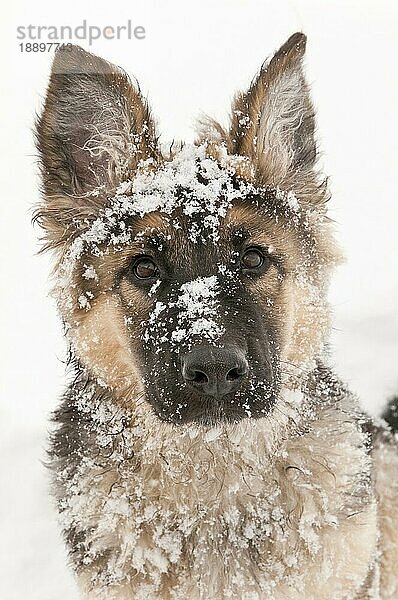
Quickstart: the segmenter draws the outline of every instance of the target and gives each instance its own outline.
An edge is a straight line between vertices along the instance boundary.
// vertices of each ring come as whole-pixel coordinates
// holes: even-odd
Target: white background
[[[1,301],[0,508],[0,599],[9,600],[72,600],[77,598],[49,499],[45,471],[40,461],[44,458],[49,413],[56,405],[64,380],[64,343],[53,303],[48,297],[50,264],[49,257],[37,256],[36,234],[30,224],[31,208],[38,200],[38,180],[32,130],[35,114],[40,108],[51,64],[51,55],[20,53],[15,28],[20,25],[80,25],[83,19],[94,25],[124,25],[128,19],[148,30],[145,41],[97,41],[90,50],[120,65],[138,78],[144,93],[148,95],[165,140],[194,138],[194,118],[203,111],[224,121],[235,89],[246,87],[265,57],[281,45],[290,34],[300,29],[308,34],[307,71],[318,111],[319,135],[324,152],[323,160],[334,194],[330,207],[348,261],[336,275],[330,294],[335,316],[332,349],[337,370],[360,395],[367,409],[376,414],[387,396],[398,389],[397,249],[398,205],[396,175],[398,128],[397,110],[398,104],[397,48],[398,5],[395,1],[243,0],[148,0],[112,3],[39,0],[12,2],[2,9],[1,174]]]

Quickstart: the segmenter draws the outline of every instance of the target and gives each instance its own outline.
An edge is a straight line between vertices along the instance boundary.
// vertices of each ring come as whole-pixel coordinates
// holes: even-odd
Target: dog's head
[[[47,244],[59,252],[56,274],[58,300],[75,356],[85,369],[125,404],[149,403],[161,420],[179,423],[194,421],[206,424],[266,416],[277,404],[282,388],[300,380],[299,373],[308,372],[323,349],[328,328],[328,314],[325,296],[329,271],[337,256],[326,212],[327,188],[316,167],[317,151],[314,136],[314,113],[301,65],[306,41],[303,34],[294,34],[262,69],[246,93],[238,95],[233,104],[229,130],[209,120],[195,147],[182,147],[166,156],[160,148],[154,123],[140,91],[121,70],[77,47],[56,53],[44,109],[36,130],[42,166],[44,201],[36,216],[46,232]]]

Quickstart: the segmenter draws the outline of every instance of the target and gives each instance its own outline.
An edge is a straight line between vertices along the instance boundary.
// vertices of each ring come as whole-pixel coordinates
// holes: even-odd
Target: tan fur
[[[118,298],[113,295],[109,295],[98,299],[83,321],[79,323],[77,328],[70,329],[69,336],[73,349],[85,364],[89,365],[92,375],[114,390],[118,398],[128,401],[130,395],[137,394],[141,391],[139,372],[134,359],[128,339],[127,328],[123,321],[123,313]]]
[[[229,186],[244,182],[250,192],[272,204],[255,208],[243,197],[229,205],[218,226],[217,247],[227,249],[232,230],[243,226],[249,233],[247,243],[266,247],[270,255],[281,256],[282,268],[274,262],[265,273],[244,283],[262,314],[277,333],[282,386],[267,416],[211,428],[192,424],[176,426],[158,419],[145,397],[139,350],[143,328],[156,309],[156,293],[137,286],[126,273],[134,258],[145,252],[144,237],[159,236],[167,243],[173,264],[189,262],[194,253],[183,227],[184,215],[178,206],[172,216],[154,210],[144,215],[133,212],[119,224],[114,200],[134,201],[133,182],[146,173],[154,173],[180,155],[178,150],[167,157],[160,152],[154,122],[139,90],[120,69],[77,48],[55,58],[43,114],[38,124],[38,144],[42,160],[44,201],[36,216],[45,230],[47,245],[57,250],[55,293],[80,378],[71,388],[68,409],[57,415],[61,425],[54,442],[55,490],[83,595],[91,600],[332,600],[391,600],[398,597],[396,566],[398,558],[398,454],[394,439],[382,429],[372,450],[363,429],[363,416],[355,398],[342,386],[336,391],[321,370],[325,358],[331,319],[327,295],[330,273],[341,258],[325,208],[329,195],[325,178],[318,173],[314,113],[302,65],[306,38],[298,32],[262,68],[248,90],[234,100],[229,131],[208,120],[197,142],[202,159],[232,175]],[[125,229],[115,243],[112,227],[122,224]],[[109,237],[99,235],[108,226]]]
[[[382,600],[392,600],[398,597],[398,580],[397,575],[398,553],[398,538],[397,534],[398,514],[398,457],[397,446],[385,435],[385,439],[378,440],[374,453],[374,473],[379,510],[380,541],[379,546],[380,558],[381,596]]]

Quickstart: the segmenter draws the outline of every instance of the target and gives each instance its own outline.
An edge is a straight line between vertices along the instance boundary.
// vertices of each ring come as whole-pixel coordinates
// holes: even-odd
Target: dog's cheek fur
[[[261,279],[252,285],[252,290],[261,306],[263,311],[269,318],[277,335],[279,356],[282,362],[282,370],[288,370],[286,363],[308,370],[313,368],[317,357],[322,356],[325,341],[330,325],[330,309],[325,295],[320,288],[311,282],[311,277],[304,276],[300,273],[287,273],[272,290]]]
[[[315,357],[321,356],[323,352],[325,336],[329,329],[329,308],[325,299],[319,297],[314,299],[313,295],[315,292],[311,285],[299,283],[293,278],[285,282],[284,294],[286,303],[285,316],[285,331],[286,343],[282,352],[282,359],[292,364],[309,368],[314,366]]]
[[[117,397],[126,399],[126,392],[129,397],[141,391],[141,380],[131,343],[131,339],[124,318],[124,314],[119,297],[115,294],[101,296],[93,303],[87,312],[81,311],[78,319],[74,315],[74,324],[69,327],[68,336],[75,354],[92,375],[104,384],[112,389]]]
[[[139,365],[141,330],[140,325],[148,316],[148,312],[152,302],[147,294],[127,283],[120,275],[130,262],[133,250],[129,247],[119,251],[110,251],[102,256],[84,255],[76,263],[72,262],[60,263],[55,272],[56,284],[53,291],[62,317],[66,325],[66,332],[74,356],[83,368],[104,385],[110,387],[118,400],[129,403],[135,395],[140,395],[142,391],[142,376]]]

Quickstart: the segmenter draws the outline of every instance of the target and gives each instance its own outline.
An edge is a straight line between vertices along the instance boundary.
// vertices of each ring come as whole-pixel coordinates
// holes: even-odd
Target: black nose
[[[198,347],[193,349],[190,353],[184,356],[182,360],[182,374],[185,381],[189,386],[194,388],[201,393],[216,397],[221,397],[236,390],[240,385],[248,370],[248,364],[243,352],[233,348]]]

